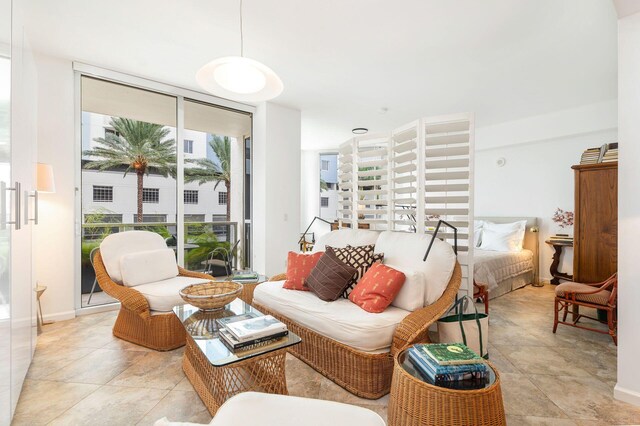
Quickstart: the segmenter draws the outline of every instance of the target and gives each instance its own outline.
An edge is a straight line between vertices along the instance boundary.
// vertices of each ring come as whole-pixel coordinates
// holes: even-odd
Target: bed
[[[478,248],[474,248],[474,281],[488,285],[490,300],[537,281],[538,275],[538,247],[538,219],[531,217],[475,217],[476,220],[482,220],[497,223],[509,223],[523,220],[527,220],[522,252],[501,252],[482,250]]]

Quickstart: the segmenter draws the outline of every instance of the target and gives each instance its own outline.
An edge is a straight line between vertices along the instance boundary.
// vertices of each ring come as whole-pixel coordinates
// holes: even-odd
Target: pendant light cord
[[[244,48],[243,33],[243,15],[242,0],[240,0],[240,31],[241,51],[241,57],[244,57],[243,48]]]

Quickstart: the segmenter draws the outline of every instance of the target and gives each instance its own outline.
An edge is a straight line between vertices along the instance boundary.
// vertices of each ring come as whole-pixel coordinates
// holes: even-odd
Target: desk
[[[563,250],[566,247],[573,247],[573,243],[569,242],[561,241],[556,241],[548,240],[544,242],[554,248],[553,260],[550,268],[550,272],[553,277],[550,282],[552,284],[559,284],[560,280],[573,281],[573,275],[572,275],[558,271],[558,267],[560,262],[560,258]]]

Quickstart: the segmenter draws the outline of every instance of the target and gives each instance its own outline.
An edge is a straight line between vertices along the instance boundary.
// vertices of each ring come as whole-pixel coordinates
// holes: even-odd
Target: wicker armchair
[[[461,284],[462,275],[460,265],[456,262],[453,274],[443,294],[435,303],[415,311],[404,318],[395,331],[390,352],[382,353],[369,353],[360,351],[319,334],[257,303],[251,304],[265,314],[270,314],[286,324],[290,330],[302,338],[302,343],[291,348],[290,351],[297,357],[328,378],[355,395],[369,399],[377,399],[389,393],[393,369],[393,357],[407,346],[422,342],[430,342],[428,333],[429,327],[439,319],[449,308],[454,301]],[[250,304],[255,285],[246,289],[245,297]],[[270,281],[278,281],[286,279],[285,273],[272,277]]]
[[[554,320],[553,333],[556,333],[558,324],[562,324],[610,335],[617,346],[617,288],[618,282],[616,273],[603,282],[597,283],[580,283],[568,282],[558,285],[555,290],[556,297],[554,303]],[[607,312],[607,322],[579,313],[579,306],[589,307]],[[606,331],[578,324],[580,318],[588,318],[608,325],[608,330]],[[573,309],[573,322],[566,322],[570,305]],[[561,321],[559,319],[559,312],[563,310],[563,317]]]
[[[185,345],[185,328],[173,312],[152,315],[146,298],[134,288],[121,285],[113,281],[107,272],[99,250],[94,254],[94,268],[98,283],[104,292],[121,302],[121,307],[113,329],[113,334],[117,337],[127,341],[159,351],[168,351]],[[201,273],[189,271],[179,267],[180,276],[208,279],[213,280],[211,276]]]

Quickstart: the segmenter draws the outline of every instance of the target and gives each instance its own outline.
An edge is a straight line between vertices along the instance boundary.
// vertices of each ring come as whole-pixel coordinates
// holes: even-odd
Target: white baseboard
[[[50,322],[54,322],[67,320],[72,319],[76,317],[76,312],[77,311],[74,310],[70,311],[60,312],[56,313],[43,315],[43,319],[45,323]]]
[[[618,384],[614,388],[614,395],[615,399],[635,405],[640,407],[640,392],[633,391],[622,387]]]
[[[109,303],[109,304],[94,306],[81,308],[76,310],[75,314],[79,316],[92,314],[116,310],[120,309],[120,303]]]

